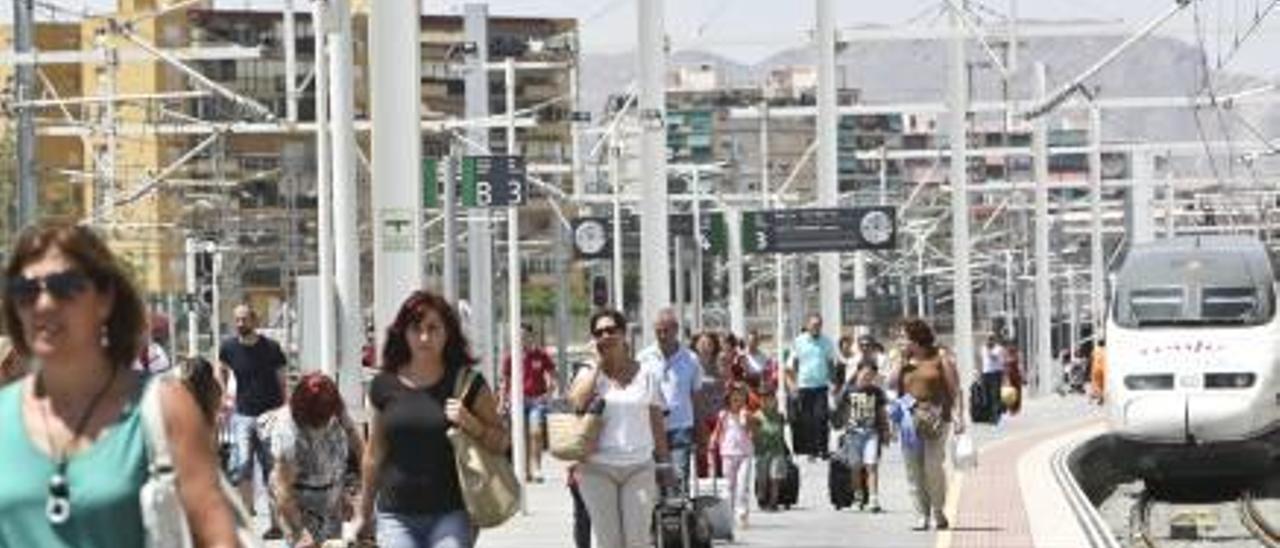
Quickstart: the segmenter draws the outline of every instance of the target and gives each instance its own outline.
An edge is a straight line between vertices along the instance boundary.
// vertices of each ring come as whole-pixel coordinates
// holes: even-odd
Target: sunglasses
[[[607,336],[616,335],[620,333],[620,329],[616,326],[606,326],[597,328],[592,331],[592,335],[596,338],[600,338]]]
[[[89,279],[85,274],[74,270],[70,270],[39,277],[29,278],[21,276],[9,280],[7,284],[7,298],[18,305],[24,307],[33,305],[42,291],[47,291],[51,297],[59,301],[64,301],[74,298],[86,289],[89,284]]]

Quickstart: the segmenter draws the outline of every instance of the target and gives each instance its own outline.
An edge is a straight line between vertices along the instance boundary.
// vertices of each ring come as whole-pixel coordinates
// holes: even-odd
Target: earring
[[[99,341],[101,348],[106,348],[110,346],[110,342],[107,325],[103,324],[100,329],[100,337]]]

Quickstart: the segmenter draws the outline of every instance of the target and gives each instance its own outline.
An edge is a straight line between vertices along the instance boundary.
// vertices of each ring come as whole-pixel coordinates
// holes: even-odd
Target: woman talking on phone
[[[658,500],[656,467],[658,463],[669,465],[660,377],[657,373],[643,369],[633,358],[625,340],[626,318],[615,310],[601,310],[592,316],[589,324],[596,347],[597,363],[579,374],[570,392],[570,401],[579,409],[585,409],[594,398],[604,400],[602,424],[596,449],[579,468],[579,488],[587,507],[599,547],[637,548],[649,545],[653,509]]]

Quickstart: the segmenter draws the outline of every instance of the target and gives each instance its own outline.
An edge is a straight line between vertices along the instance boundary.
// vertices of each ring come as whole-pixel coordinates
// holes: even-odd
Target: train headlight
[[[1170,374],[1152,374],[1150,375],[1129,375],[1124,378],[1124,384],[1127,389],[1136,391],[1147,390],[1171,390],[1174,386],[1174,376]]]
[[[1210,373],[1205,375],[1205,384],[1206,388],[1215,389],[1244,389],[1252,387],[1256,381],[1256,374],[1252,373]]]

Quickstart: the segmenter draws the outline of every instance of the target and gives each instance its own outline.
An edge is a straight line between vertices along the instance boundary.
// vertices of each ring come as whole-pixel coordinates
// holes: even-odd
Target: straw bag
[[[492,452],[457,427],[452,427],[446,432],[453,449],[461,494],[473,525],[480,528],[491,528],[502,524],[517,512],[519,506],[520,486],[511,462],[504,454]],[[476,372],[469,368],[460,372],[453,395],[467,406],[474,397]]]
[[[581,413],[575,411],[567,401],[554,401],[547,415],[547,431],[549,451],[555,459],[576,462],[584,461],[594,449],[603,422],[600,413],[593,410]]]

